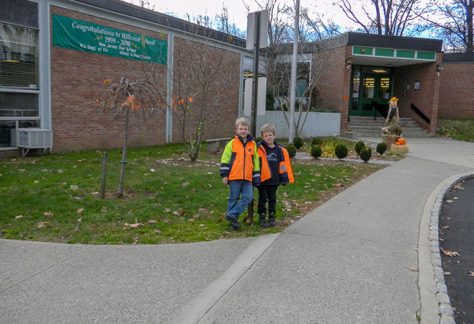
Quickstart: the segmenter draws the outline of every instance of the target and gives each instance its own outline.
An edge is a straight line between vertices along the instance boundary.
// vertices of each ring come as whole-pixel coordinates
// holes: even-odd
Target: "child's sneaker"
[[[266,219],[266,214],[262,213],[263,214],[259,214],[259,224],[261,228],[266,228],[268,227],[268,223]]]
[[[233,228],[235,230],[239,230],[241,228],[241,224],[239,223],[237,219],[230,217],[232,216],[226,215],[225,218],[230,224],[232,229]]]

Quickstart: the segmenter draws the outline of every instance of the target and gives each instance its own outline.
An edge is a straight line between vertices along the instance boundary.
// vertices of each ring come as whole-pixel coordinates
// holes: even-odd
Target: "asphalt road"
[[[460,256],[448,256],[441,252],[443,269],[445,273],[445,279],[454,312],[456,323],[461,324],[474,323],[474,199],[474,179],[468,179],[458,184],[446,195],[441,215],[439,220],[440,240],[440,247],[448,252],[457,252]],[[469,276],[471,271],[473,276]]]

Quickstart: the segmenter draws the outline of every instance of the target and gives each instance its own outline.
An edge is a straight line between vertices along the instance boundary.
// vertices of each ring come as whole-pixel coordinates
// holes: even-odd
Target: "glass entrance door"
[[[379,111],[387,106],[392,90],[392,80],[389,69],[380,69],[365,67],[355,67],[353,72],[352,85],[352,94],[350,104],[350,115],[361,116],[378,116],[382,115]],[[375,74],[373,71],[381,71]]]

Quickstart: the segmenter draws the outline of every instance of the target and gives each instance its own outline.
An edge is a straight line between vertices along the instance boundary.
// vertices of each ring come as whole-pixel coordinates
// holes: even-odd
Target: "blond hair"
[[[276,133],[276,129],[274,125],[270,123],[268,123],[263,125],[262,125],[260,130],[262,135],[266,132],[271,132],[274,136]]]
[[[250,125],[250,124],[247,118],[243,117],[239,117],[241,118],[237,118],[235,122],[235,128],[238,128],[239,125],[241,125],[249,127]]]

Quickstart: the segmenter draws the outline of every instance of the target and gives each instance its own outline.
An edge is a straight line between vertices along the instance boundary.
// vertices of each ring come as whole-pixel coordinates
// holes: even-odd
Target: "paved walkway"
[[[381,170],[339,194],[279,234],[244,239],[192,244],[141,246],[94,246],[39,243],[0,240],[0,323],[287,323],[417,323],[417,314],[423,323],[439,323],[437,289],[430,257],[430,211],[441,188],[459,174],[474,173],[474,144],[436,139],[413,139],[408,142],[411,151],[408,157]]]

